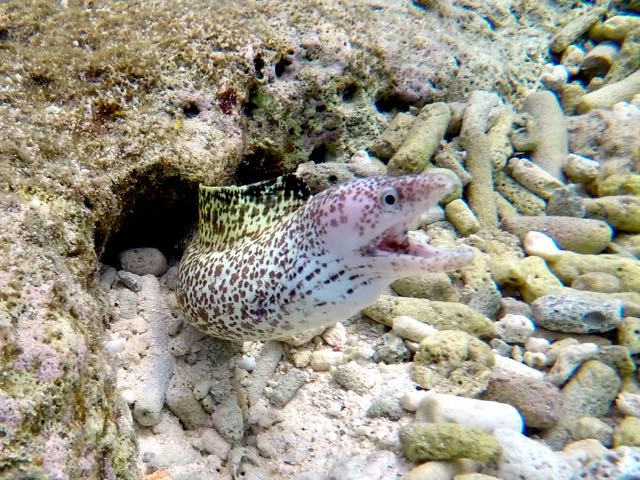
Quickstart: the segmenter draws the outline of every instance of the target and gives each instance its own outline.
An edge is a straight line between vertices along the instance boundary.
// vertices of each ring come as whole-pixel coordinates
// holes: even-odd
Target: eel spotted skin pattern
[[[438,249],[408,231],[408,225],[421,214],[438,203],[456,188],[457,179],[440,171],[421,174],[392,177],[371,177],[340,184],[312,197],[303,181],[292,175],[247,186],[216,187],[200,186],[198,235],[187,249],[180,264],[177,287],[178,303],[186,318],[194,327],[211,336],[237,341],[283,339],[307,330],[328,325],[346,319],[373,302],[392,281],[405,276],[458,269],[470,263],[473,255],[470,248]]]

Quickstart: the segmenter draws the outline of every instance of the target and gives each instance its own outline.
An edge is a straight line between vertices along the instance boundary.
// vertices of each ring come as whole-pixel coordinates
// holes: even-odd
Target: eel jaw
[[[403,276],[420,273],[425,271],[440,272],[454,270],[466,266],[472,262],[474,255],[473,250],[469,247],[464,247],[448,249],[431,246],[428,242],[428,237],[417,232],[409,232],[406,224],[400,223],[391,227],[360,249],[361,258],[366,258],[373,262],[372,268],[388,272],[393,271]]]
[[[361,255],[367,257],[392,257],[399,256],[428,258],[438,253],[439,250],[429,245],[426,240],[421,239],[416,235],[410,235],[406,224],[400,223],[388,229],[379,236],[375,238],[368,244],[360,250]]]

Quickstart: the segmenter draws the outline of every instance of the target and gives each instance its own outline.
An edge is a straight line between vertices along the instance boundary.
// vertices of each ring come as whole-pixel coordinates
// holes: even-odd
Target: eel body
[[[214,187],[200,186],[198,235],[186,250],[179,268],[177,288],[178,305],[192,325],[206,334],[231,340],[256,340],[283,339],[304,331],[346,319],[374,301],[391,282],[401,277],[427,272],[452,270],[467,265],[473,257],[469,248],[438,249],[408,233],[408,224],[422,213],[439,202],[456,187],[456,179],[440,172],[396,177],[371,177],[345,183],[311,196],[303,181],[292,175],[252,185],[237,187]]]

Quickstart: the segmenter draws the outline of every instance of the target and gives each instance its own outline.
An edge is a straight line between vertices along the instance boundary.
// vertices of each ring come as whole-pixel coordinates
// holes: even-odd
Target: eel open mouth
[[[442,252],[442,251],[428,244],[427,236],[412,232],[409,232],[406,224],[401,223],[393,226],[374,239],[366,246],[361,249],[361,254],[364,256],[386,257],[399,255],[426,258],[430,258]]]

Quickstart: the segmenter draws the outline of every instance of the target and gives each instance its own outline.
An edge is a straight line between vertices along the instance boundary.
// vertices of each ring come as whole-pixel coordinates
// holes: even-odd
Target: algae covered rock
[[[449,276],[445,273],[424,273],[426,274],[406,277],[395,281],[391,284],[391,288],[402,297],[425,298],[431,300],[447,302],[455,302],[459,300],[459,294],[451,282]]]
[[[612,237],[612,230],[605,222],[597,220],[562,216],[516,216],[504,220],[501,224],[502,228],[516,235],[522,240],[529,231],[538,231],[544,233],[552,238],[564,249],[580,253],[598,253],[606,248]]]
[[[486,389],[491,375],[491,370],[495,362],[493,353],[488,345],[474,337],[462,331],[448,330],[431,335],[422,340],[415,355],[412,373],[414,380],[423,388],[429,390],[433,389],[438,392],[471,397],[475,396]]]
[[[459,458],[469,458],[485,462],[495,461],[500,454],[500,447],[498,441],[491,435],[479,429],[468,428],[454,423],[435,423],[415,422],[403,428],[400,432],[400,439],[404,455],[413,462],[423,462],[433,460],[447,460]]]
[[[594,218],[602,219],[617,229],[629,232],[640,232],[640,197],[629,195],[617,195],[615,196],[609,196],[593,199],[585,199],[584,202],[586,206],[588,216]]]
[[[614,432],[613,439],[613,447],[627,446],[640,447],[640,418],[631,416],[624,419],[617,427]]]
[[[397,297],[385,295],[379,297],[377,302],[362,311],[366,316],[378,322],[391,327],[394,318],[402,315],[406,315],[428,324],[440,330],[456,329],[468,332],[473,335],[484,337],[496,336],[496,332],[494,324],[490,319],[467,306],[460,303],[432,301],[425,299]]]
[[[597,272],[606,273],[614,276],[619,280],[621,291],[634,292],[640,292],[640,260],[613,254],[589,255],[582,255],[571,252],[564,252],[558,258],[550,263],[552,271],[566,283],[572,283],[578,276],[586,273]]]
[[[625,317],[619,325],[618,328],[618,340],[619,344],[626,347],[631,354],[636,354],[640,353],[640,318],[632,317]]]

